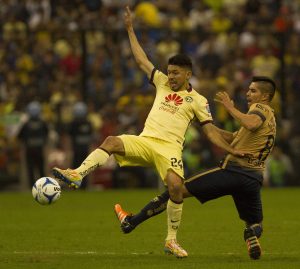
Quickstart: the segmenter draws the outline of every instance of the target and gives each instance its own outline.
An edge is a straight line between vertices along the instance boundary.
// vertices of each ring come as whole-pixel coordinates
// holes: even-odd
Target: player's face
[[[256,82],[252,82],[250,85],[248,90],[246,94],[248,105],[249,108],[253,103],[261,103],[265,101],[266,99],[266,94],[264,94],[260,91]]]
[[[170,88],[174,91],[185,90],[189,80],[191,76],[191,71],[182,67],[174,65],[168,65],[167,71],[169,84]]]

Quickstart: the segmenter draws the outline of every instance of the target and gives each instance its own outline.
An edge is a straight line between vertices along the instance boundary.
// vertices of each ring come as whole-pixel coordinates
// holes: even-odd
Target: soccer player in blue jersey
[[[240,124],[241,128],[235,133],[219,130],[227,141],[231,143],[233,148],[249,153],[242,157],[236,156],[229,153],[225,158],[221,165],[217,167],[196,175],[186,180],[183,186],[183,198],[194,196],[202,203],[227,195],[231,195],[234,201],[240,218],[246,223],[246,227],[244,231],[244,238],[247,244],[249,256],[253,259],[258,259],[261,255],[261,249],[258,238],[262,235],[262,222],[263,218],[260,191],[263,179],[263,171],[265,167],[265,162],[273,148],[276,134],[276,123],[273,109],[269,106],[275,92],[275,84],[269,77],[253,77],[247,95],[249,110],[246,115],[235,108],[226,92],[221,92],[217,94],[216,101],[224,105],[226,109]],[[134,215],[129,214],[118,204],[115,205],[115,211],[122,215],[121,224],[121,228],[124,233],[129,233],[137,226],[147,219],[160,213],[166,209],[166,204],[169,198],[169,193],[167,191],[156,197],[141,210],[138,214]]]
[[[164,183],[168,188],[170,196],[167,203],[168,233],[165,244],[165,251],[179,257],[187,257],[187,252],[176,242],[176,235],[181,219],[183,202],[182,187],[184,176],[182,158],[182,152],[185,132],[194,118],[198,119],[205,133],[212,142],[234,155],[244,155],[238,150],[234,150],[225,140],[212,123],[212,118],[206,98],[196,92],[189,83],[192,73],[192,62],[187,56],[179,54],[170,58],[168,62],[167,75],[155,68],[146,55],[139,43],[133,29],[131,12],[127,6],[125,13],[125,23],[132,51],[138,65],[146,74],[156,89],[156,96],[151,110],[146,120],[144,128],[141,134],[137,136],[133,135],[110,136],[106,138],[102,144],[88,156],[78,168],[65,170],[58,168],[53,169],[54,176],[72,186],[79,187],[84,176],[105,163],[112,153],[120,166],[132,166],[155,167]]]

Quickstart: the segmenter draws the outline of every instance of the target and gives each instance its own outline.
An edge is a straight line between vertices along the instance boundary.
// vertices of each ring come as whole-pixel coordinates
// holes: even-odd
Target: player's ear
[[[266,101],[269,102],[270,98],[270,94],[268,93],[262,93],[262,98],[261,99],[262,101]]]
[[[191,70],[187,70],[186,75],[187,80],[189,80],[192,76],[192,71]]]

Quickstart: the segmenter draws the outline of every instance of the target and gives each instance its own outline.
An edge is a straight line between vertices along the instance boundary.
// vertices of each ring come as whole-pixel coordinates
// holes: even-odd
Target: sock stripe
[[[108,154],[110,157],[111,153],[102,147],[98,147],[98,149],[102,150]]]
[[[169,198],[172,203],[177,204],[179,205],[183,203],[183,200],[180,201],[180,202],[172,200],[173,199]]]

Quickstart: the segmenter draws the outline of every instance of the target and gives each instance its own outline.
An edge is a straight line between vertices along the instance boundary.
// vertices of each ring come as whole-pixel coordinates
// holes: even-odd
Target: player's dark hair
[[[269,100],[270,102],[273,98],[275,94],[276,86],[275,82],[270,78],[265,76],[255,76],[252,78],[252,82],[259,82],[261,84],[259,88],[264,93],[268,93],[269,95]]]
[[[174,65],[187,68],[191,70],[192,70],[192,62],[190,58],[187,55],[183,54],[178,54],[176,55],[171,57],[168,61],[168,65]]]

